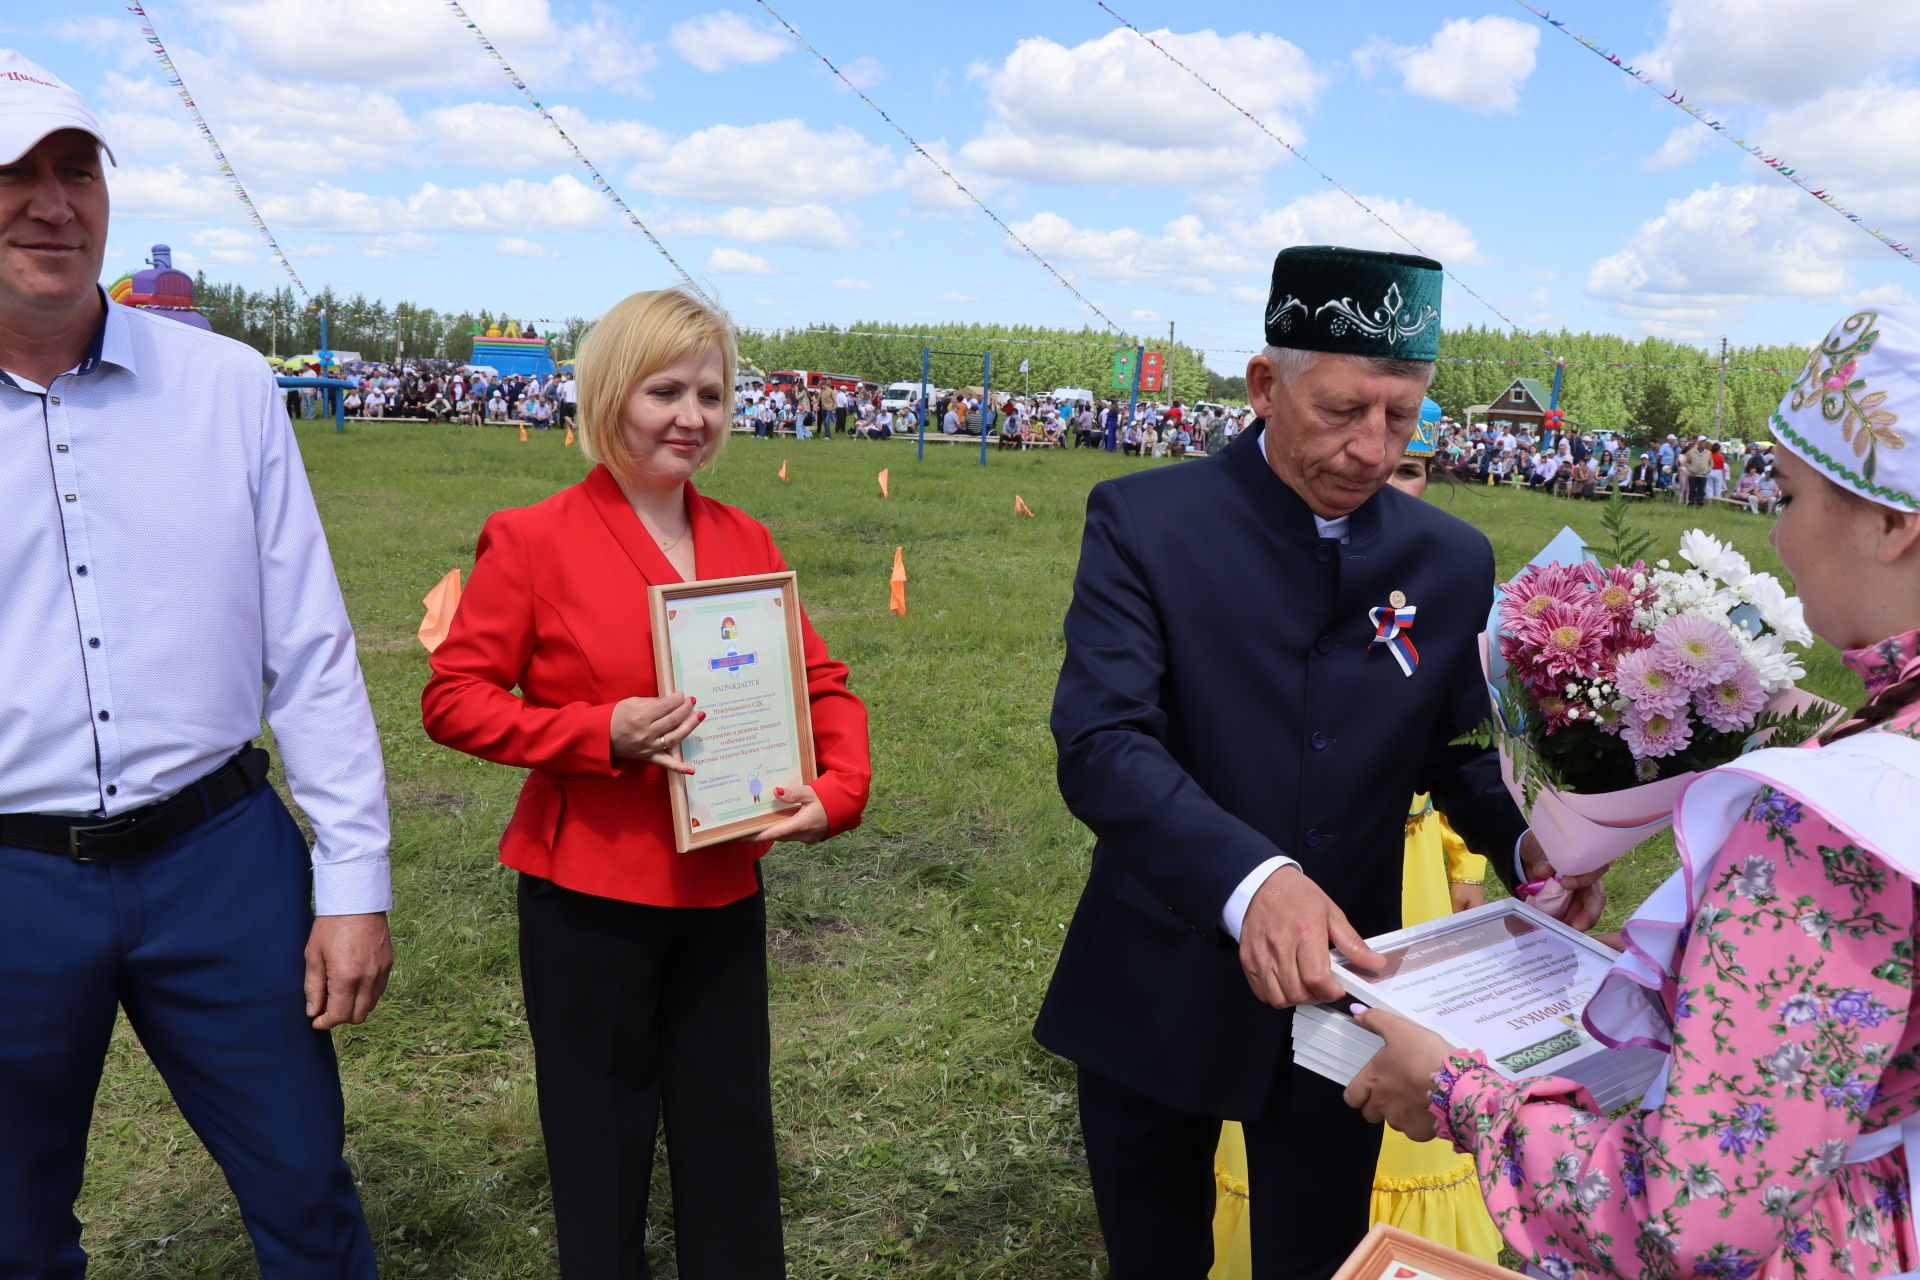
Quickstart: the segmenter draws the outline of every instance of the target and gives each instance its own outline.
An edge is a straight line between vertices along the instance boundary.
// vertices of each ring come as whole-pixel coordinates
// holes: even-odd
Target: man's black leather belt
[[[0,845],[66,856],[77,863],[105,863],[141,853],[184,833],[249,796],[266,777],[270,757],[264,749],[249,745],[220,767],[172,795],[98,824],[29,815],[0,815]]]

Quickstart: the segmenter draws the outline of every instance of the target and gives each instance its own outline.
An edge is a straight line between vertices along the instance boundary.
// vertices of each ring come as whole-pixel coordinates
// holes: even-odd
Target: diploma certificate
[[[1335,977],[1355,1000],[1399,1014],[1432,1029],[1456,1047],[1482,1050],[1495,1070],[1511,1079],[1557,1074],[1586,1085],[1603,1111],[1640,1098],[1664,1059],[1652,1049],[1612,1049],[1591,1037],[1580,1016],[1618,957],[1610,949],[1519,901],[1507,899],[1368,941],[1385,960],[1377,969],[1360,969],[1335,954]],[[1343,1070],[1349,1080],[1380,1043],[1344,1013],[1323,1007],[1295,1011],[1296,1062],[1334,1078]]]
[[[799,809],[774,793],[813,782],[817,776],[807,695],[799,603],[793,572],[650,587],[656,666],[660,693],[690,693],[707,718],[681,742],[680,755],[696,772],[670,775],[677,850],[684,852],[748,835]]]

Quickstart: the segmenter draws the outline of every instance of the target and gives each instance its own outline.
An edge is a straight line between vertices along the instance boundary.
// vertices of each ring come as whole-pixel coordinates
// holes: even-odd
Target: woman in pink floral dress
[[[1818,347],[1773,419],[1783,511],[1770,537],[1802,598],[1809,628],[1842,649],[1871,696],[1858,715],[1809,751],[1759,751],[1694,781],[1675,808],[1682,869],[1626,928],[1627,955],[1588,1010],[1588,1025],[1605,1039],[1670,1047],[1668,1076],[1643,1109],[1612,1119],[1593,1114],[1581,1088],[1556,1078],[1513,1083],[1489,1068],[1482,1054],[1451,1051],[1437,1036],[1377,1010],[1361,1018],[1388,1043],[1349,1088],[1349,1103],[1419,1139],[1437,1134],[1473,1156],[1488,1205],[1507,1242],[1547,1276],[1757,1278],[1886,1276],[1918,1269],[1908,1154],[1920,1152],[1920,1011],[1914,998],[1915,943],[1920,917],[1920,442],[1906,438],[1920,417],[1920,308],[1856,312]]]

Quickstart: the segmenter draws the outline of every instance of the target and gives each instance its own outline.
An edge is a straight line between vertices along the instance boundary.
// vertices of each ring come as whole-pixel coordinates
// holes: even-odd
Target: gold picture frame
[[[1334,1274],[1332,1280],[1528,1280],[1523,1275],[1471,1255],[1426,1240],[1381,1222],[1373,1227],[1363,1241]]]

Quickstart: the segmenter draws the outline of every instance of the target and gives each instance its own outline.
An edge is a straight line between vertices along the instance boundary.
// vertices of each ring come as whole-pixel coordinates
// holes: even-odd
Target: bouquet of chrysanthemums
[[[1496,642],[1483,648],[1495,708],[1486,734],[1500,750],[1507,780],[1560,873],[1577,874],[1601,868],[1666,824],[1679,791],[1696,772],[1726,763],[1758,745],[1793,745],[1817,731],[1840,709],[1796,689],[1804,671],[1791,647],[1812,643],[1800,606],[1771,574],[1754,571],[1740,553],[1698,529],[1682,535],[1679,568],[1666,559],[1601,566],[1568,532],[1501,590],[1489,626]]]

